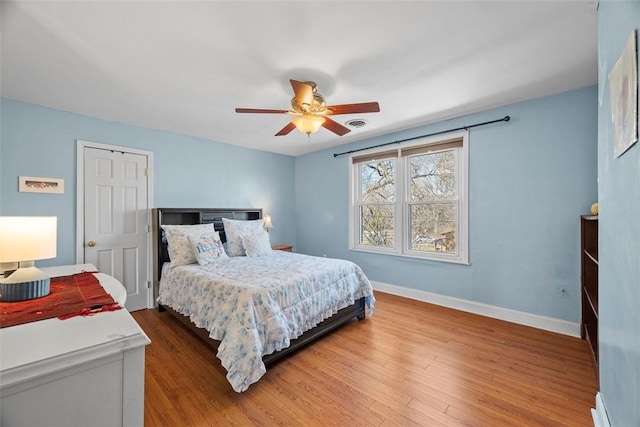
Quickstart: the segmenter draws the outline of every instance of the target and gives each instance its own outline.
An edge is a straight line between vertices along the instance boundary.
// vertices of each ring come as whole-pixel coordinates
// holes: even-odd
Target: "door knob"
[[[87,245],[90,247],[92,247],[96,246],[96,242],[92,240],[88,241]]]

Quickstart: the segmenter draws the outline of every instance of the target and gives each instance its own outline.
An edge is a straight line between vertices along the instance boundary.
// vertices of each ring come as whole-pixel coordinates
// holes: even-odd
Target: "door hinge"
[[[151,232],[152,230],[152,229],[151,225],[147,225],[147,233]]]
[[[151,281],[147,281],[147,288],[150,289],[151,287]]]
[[[145,168],[145,176],[148,177],[150,176],[150,170],[149,168]]]

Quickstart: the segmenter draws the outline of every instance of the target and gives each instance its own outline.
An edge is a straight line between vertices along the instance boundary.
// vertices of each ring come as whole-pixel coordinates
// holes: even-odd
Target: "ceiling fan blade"
[[[294,92],[297,102],[306,112],[313,104],[313,87],[306,83],[290,79],[290,83]]]
[[[333,120],[328,117],[325,117],[325,120],[322,126],[340,136],[342,136],[350,132],[351,130],[337,122]]]
[[[345,104],[341,105],[327,106],[328,111],[327,114],[331,115],[348,114],[368,113],[379,112],[380,110],[378,102],[369,102],[365,103]]]
[[[264,113],[279,114],[288,113],[289,111],[290,110],[285,110],[265,109],[261,109],[241,108],[237,108],[235,109],[236,113]]]
[[[295,124],[294,126],[293,122],[289,122],[288,124],[277,133],[276,132],[275,136],[281,136],[286,135],[292,131],[294,128],[295,130]]]

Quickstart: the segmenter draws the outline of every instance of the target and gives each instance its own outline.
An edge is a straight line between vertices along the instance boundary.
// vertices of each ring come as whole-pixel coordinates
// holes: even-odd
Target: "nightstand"
[[[288,252],[293,252],[293,246],[291,245],[275,245],[271,247],[274,250],[278,250]]]

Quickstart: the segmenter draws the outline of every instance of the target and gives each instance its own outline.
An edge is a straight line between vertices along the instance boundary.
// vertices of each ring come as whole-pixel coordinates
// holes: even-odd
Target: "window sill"
[[[352,247],[348,249],[351,251],[360,252],[379,255],[385,255],[403,258],[415,259],[416,260],[432,261],[463,265],[470,265],[470,261],[456,257],[440,256],[428,256],[415,255],[408,253],[400,253],[390,250],[375,250],[367,249],[359,247]]]

